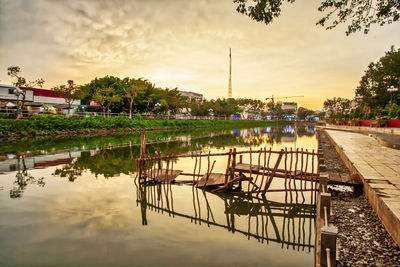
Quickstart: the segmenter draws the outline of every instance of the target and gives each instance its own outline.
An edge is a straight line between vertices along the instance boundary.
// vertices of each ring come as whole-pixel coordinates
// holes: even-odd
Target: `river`
[[[263,198],[252,198],[224,193],[213,193],[194,188],[190,185],[166,185],[140,186],[134,182],[136,167],[135,159],[139,154],[140,134],[75,137],[48,137],[0,143],[0,266],[218,266],[312,266],[314,262],[314,231],[315,207],[310,193],[293,195],[282,192],[268,194]],[[164,155],[172,153],[176,154],[222,152],[234,147],[239,150],[257,149],[263,147],[277,149],[286,148],[311,150],[318,148],[314,127],[287,125],[286,126],[231,130],[204,130],[173,132],[147,132],[147,154],[154,155],[158,150]],[[176,169],[187,168],[194,160],[188,158],[174,163]],[[222,171],[226,166],[226,161],[215,164],[215,171]]]

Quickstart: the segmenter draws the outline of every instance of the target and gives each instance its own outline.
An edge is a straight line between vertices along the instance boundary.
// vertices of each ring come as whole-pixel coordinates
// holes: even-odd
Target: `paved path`
[[[333,130],[326,130],[326,131],[339,149],[339,154],[343,157],[347,158],[348,167],[358,174],[363,181],[364,185],[364,191],[372,206],[395,241],[400,245],[400,150],[390,148],[380,145],[378,141],[372,137],[358,133]]]
[[[391,148],[400,149],[400,128],[377,128],[365,127],[343,126],[327,126],[326,129],[339,129],[345,131],[357,132],[369,135],[371,135],[376,139],[378,140],[380,144]]]

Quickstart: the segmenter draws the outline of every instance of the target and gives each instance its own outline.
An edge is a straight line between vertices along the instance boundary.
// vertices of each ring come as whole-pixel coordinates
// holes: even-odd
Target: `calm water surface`
[[[0,144],[0,266],[213,266],[312,266],[314,262],[314,223],[315,209],[310,192],[304,194],[270,193],[264,198],[252,198],[212,193],[195,189],[188,185],[137,186],[134,181],[136,168],[135,159],[139,154],[140,135],[131,135],[32,139]],[[273,127],[237,130],[209,130],[185,132],[148,132],[147,154],[155,154],[157,150],[164,154],[181,154],[193,152],[222,152],[234,147],[243,150],[256,149],[262,147],[316,149],[317,143],[313,127],[288,125],[284,127]],[[186,169],[193,164],[193,159],[187,158],[174,163],[174,169]],[[215,172],[223,172],[227,162],[221,161],[215,164]],[[277,181],[275,186],[279,187],[283,181]]]

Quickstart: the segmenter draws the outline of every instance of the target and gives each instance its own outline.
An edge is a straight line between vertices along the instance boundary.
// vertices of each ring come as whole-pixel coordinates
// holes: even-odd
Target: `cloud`
[[[400,36],[392,34],[400,29],[398,25],[391,25],[376,29],[366,36],[362,34],[346,37],[342,26],[330,32],[314,25],[320,15],[316,10],[317,2],[284,4],[282,16],[268,26],[253,21],[237,13],[233,1],[222,1],[202,0],[197,1],[177,0],[79,0],[0,0],[0,79],[2,83],[12,82],[6,75],[6,68],[11,65],[19,65],[28,78],[44,77],[47,88],[72,79],[79,83],[85,83],[97,76],[107,75],[144,77],[161,86],[197,91],[209,98],[226,97],[228,74],[228,50],[233,47],[233,93],[235,97],[254,97],[262,99],[269,95],[304,95],[314,98],[317,91],[321,94],[318,100],[306,100],[308,107],[320,107],[325,98],[339,95],[351,96],[363,70],[369,62],[377,60],[391,45],[400,43]]]

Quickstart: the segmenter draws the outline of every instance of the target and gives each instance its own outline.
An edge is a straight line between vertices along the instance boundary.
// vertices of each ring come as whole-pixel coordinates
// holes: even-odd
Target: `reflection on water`
[[[311,201],[293,202],[294,196],[288,196],[296,193],[292,192],[284,192],[285,198],[280,202],[269,200],[264,196],[257,197],[220,193],[214,195],[218,196],[218,201],[223,203],[223,212],[219,211],[220,215],[212,210],[218,203],[208,201],[207,195],[213,194],[193,187],[192,190],[192,199],[193,209],[190,211],[174,206],[174,201],[171,184],[165,184],[147,185],[135,183],[137,192],[137,205],[141,208],[142,225],[148,225],[147,214],[147,210],[164,214],[170,217],[182,217],[193,223],[209,227],[210,225],[225,229],[230,232],[244,235],[248,240],[253,239],[263,243],[275,242],[281,244],[282,249],[291,247],[298,250],[307,248],[309,253],[314,246],[313,231],[315,214],[315,203],[311,202],[316,198],[311,196],[314,192],[309,193]]]
[[[38,178],[36,178],[29,174],[26,166],[25,157],[23,156],[18,156],[17,159],[17,164],[16,166],[17,172],[15,176],[16,180],[15,179],[13,187],[14,188],[10,189],[10,198],[18,198],[22,197],[24,191],[28,185],[29,184],[35,184],[41,187],[45,186],[44,177]]]
[[[196,266],[253,265],[286,266],[294,265],[309,266],[313,264],[315,197],[311,191],[299,196],[297,192],[273,193],[257,198],[225,194],[214,194],[183,185],[158,185],[146,186],[135,184],[132,178],[136,170],[136,158],[139,154],[140,134],[127,135],[42,139],[0,144],[0,256],[0,266],[91,266],[108,265],[121,266],[144,265],[192,265]],[[313,127],[288,125],[284,127],[272,127],[231,131],[223,130],[211,130],[180,132],[156,132],[148,133],[147,155],[155,155],[158,150],[163,154],[183,154],[193,152],[226,151],[233,147],[257,149],[262,146],[272,146],[276,149],[287,147],[313,149],[317,147]],[[192,162],[189,158],[175,163],[184,166]],[[226,164],[215,168],[225,168]]]

